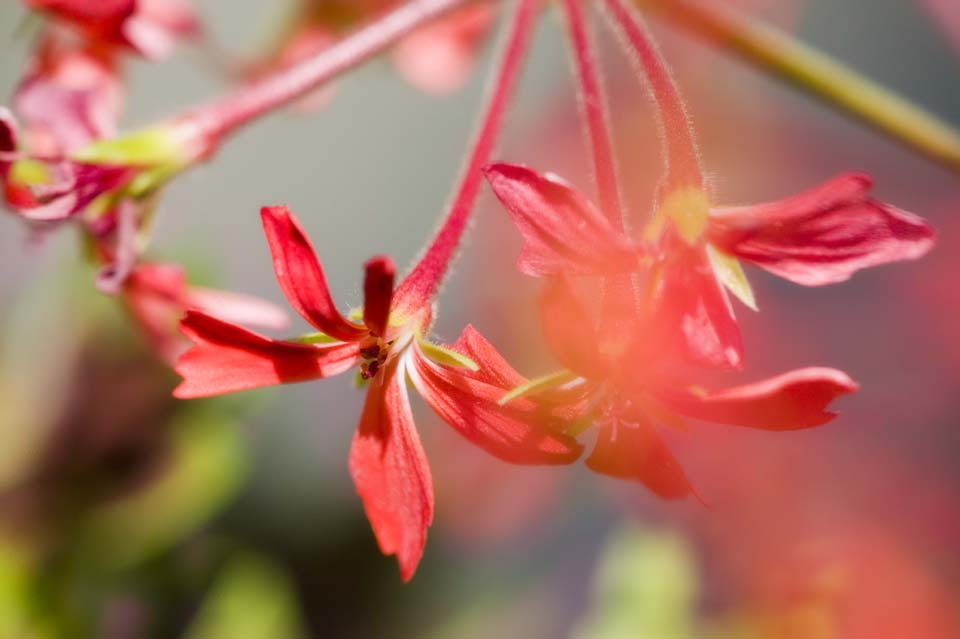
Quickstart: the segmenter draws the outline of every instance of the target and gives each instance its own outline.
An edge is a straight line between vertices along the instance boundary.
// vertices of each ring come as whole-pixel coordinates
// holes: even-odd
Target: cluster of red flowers
[[[468,440],[504,461],[520,464],[569,464],[582,456],[580,438],[595,427],[595,442],[585,464],[598,473],[641,482],[661,497],[678,498],[696,492],[660,435],[660,428],[687,428],[687,419],[773,430],[807,429],[831,421],[830,402],[858,387],[843,371],[820,367],[795,370],[761,381],[710,392],[697,384],[706,370],[743,368],[744,352],[729,293],[752,309],[757,305],[740,261],[747,261],[799,285],[816,286],[843,281],[862,268],[922,256],[933,245],[933,231],[924,220],[871,197],[869,176],[848,173],[783,201],[721,208],[712,203],[687,112],[673,79],[637,12],[624,0],[561,0],[598,189],[596,203],[556,176],[515,164],[490,161],[541,7],[539,0],[515,0],[505,18],[506,35],[478,133],[449,211],[421,258],[398,284],[392,259],[376,255],[364,264],[364,306],[343,316],[331,296],[319,261],[300,223],[286,207],[264,207],[261,216],[278,283],[291,306],[319,332],[288,339],[268,338],[232,322],[283,325],[276,310],[255,300],[187,287],[178,267],[138,263],[138,235],[157,189],[174,174],[211,154],[225,134],[270,109],[302,98],[343,69],[390,45],[406,76],[431,91],[459,84],[501,3],[436,0],[311,3],[282,48],[233,96],[132,136],[112,139],[120,93],[112,61],[119,50],[158,54],[173,35],[198,34],[195,21],[176,2],[27,2],[72,28],[73,48],[61,50],[44,38],[16,104],[27,121],[29,153],[23,148],[10,112],[0,110],[0,171],[9,207],[36,225],[80,216],[105,266],[100,288],[122,292],[161,353],[173,359],[180,351],[168,327],[186,310],[179,329],[194,344],[175,364],[183,380],[174,393],[179,398],[205,397],[257,387],[326,378],[354,369],[368,393],[349,456],[350,471],[383,553],[397,555],[403,579],[411,578],[421,557],[434,510],[431,475],[413,420],[407,386],[413,386],[433,411]],[[521,375],[470,325],[453,345],[428,341],[438,290],[459,246],[484,178],[524,237],[518,270],[544,281],[540,304],[544,337],[565,370],[531,380]],[[607,112],[585,5],[600,5],[652,97],[664,136],[666,168],[650,214],[630,217],[621,197]],[[414,28],[448,10],[454,10],[422,29]],[[340,35],[371,20],[375,27]]]

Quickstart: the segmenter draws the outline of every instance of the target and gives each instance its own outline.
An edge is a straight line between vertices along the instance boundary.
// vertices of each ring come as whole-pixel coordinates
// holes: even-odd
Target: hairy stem
[[[647,78],[647,84],[656,105],[667,147],[668,172],[662,187],[666,192],[679,191],[688,188],[704,189],[704,182],[690,117],[667,65],[638,13],[623,0],[603,0],[613,24],[623,37],[626,45]]]
[[[465,231],[483,179],[482,168],[489,162],[532,37],[540,0],[515,0],[514,11],[509,19],[510,29],[492,83],[492,87],[467,161],[447,214],[431,243],[397,290],[395,306],[401,311],[414,312],[429,306],[449,268]]]
[[[618,182],[615,156],[612,144],[607,100],[602,87],[596,64],[595,48],[582,8],[582,0],[563,0],[570,46],[576,72],[582,117],[585,123],[592,155],[600,206],[615,227],[623,229],[623,209]]]
[[[960,134],[955,127],[819,51],[799,41],[788,34],[714,1],[670,0],[632,0],[639,6],[659,14],[725,50],[736,54],[758,68],[807,92],[855,119],[871,126],[955,171],[960,172]]]
[[[225,137],[245,125],[294,101],[341,74],[363,63],[381,52],[418,27],[465,3],[468,0],[411,0],[315,55],[286,69],[278,71],[192,111],[184,119],[184,125],[189,127],[189,134],[203,141],[206,149],[212,149]]]

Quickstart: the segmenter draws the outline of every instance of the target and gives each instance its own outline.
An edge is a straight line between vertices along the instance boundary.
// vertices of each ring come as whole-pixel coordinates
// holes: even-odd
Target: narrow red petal
[[[579,299],[568,280],[562,277],[555,277],[549,279],[544,287],[539,300],[542,326],[547,345],[563,366],[585,377],[596,379],[602,378],[608,369],[607,364],[602,358],[599,347],[600,336],[597,331],[596,322],[592,315]]]
[[[210,396],[277,384],[298,382],[334,376],[348,370],[355,365],[359,357],[359,345],[351,343],[317,346],[274,340],[223,321],[199,311],[188,311],[181,323],[181,331],[196,344],[178,359],[175,370],[184,380],[173,392],[177,398],[190,398]]]
[[[654,333],[661,339],[671,341],[678,335],[689,359],[698,364],[722,368],[738,368],[742,366],[743,350],[741,334],[726,292],[717,277],[703,248],[686,248],[678,245],[672,252],[663,268],[656,294],[657,307]]]
[[[467,371],[474,379],[497,387],[506,390],[510,390],[526,383],[527,379],[513,368],[507,361],[472,325],[468,325],[463,331],[455,343],[451,345],[452,349],[465,355],[475,362],[479,367],[479,371]]]
[[[869,176],[855,173],[842,175],[811,190],[782,200],[758,205],[715,210],[710,215],[709,236],[712,243],[723,251],[749,261],[781,277],[802,285],[817,286],[844,281],[858,270],[886,263],[920,258],[934,246],[935,234],[933,228],[922,218],[872,198],[868,194],[872,184]]]
[[[364,294],[364,322],[373,334],[381,337],[386,334],[394,285],[395,271],[395,265],[390,258],[383,256],[377,256],[367,261],[365,265]]]
[[[542,416],[534,410],[522,410],[513,406],[500,406],[497,402],[504,394],[504,388],[481,380],[468,369],[440,365],[428,359],[417,348],[412,354],[411,379],[424,400],[440,417],[468,440],[495,456],[511,463],[533,465],[570,463],[579,457],[583,449],[574,439],[548,429]],[[494,349],[488,342],[481,347],[486,354]]]
[[[521,272],[533,276],[545,276],[565,274],[605,274],[628,271],[636,267],[639,250],[630,240],[616,230],[602,213],[588,200],[559,178],[551,174],[541,174],[522,166],[499,163],[485,167],[484,172],[494,192],[503,204],[526,242],[517,263]]]
[[[683,498],[692,493],[693,489],[685,473],[654,427],[647,424],[634,425],[605,425],[599,432],[595,447],[585,463],[592,471],[618,478],[641,482],[657,495],[670,499]]]
[[[295,217],[285,206],[263,207],[261,214],[264,229],[273,259],[274,270],[279,284],[292,307],[306,320],[327,335],[345,341],[353,341],[361,338],[367,334],[367,329],[347,321],[338,311],[333,301],[322,269],[311,243]]]
[[[835,369],[812,367],[792,371],[758,382],[724,390],[701,397],[692,393],[666,393],[661,396],[662,401],[684,415],[705,421],[770,430],[790,430],[814,427],[830,422],[836,415],[825,408],[839,396],[855,392],[859,386],[844,373]]]
[[[410,581],[422,556],[427,536],[427,530],[433,519],[433,489],[429,467],[414,424],[404,377],[403,365],[394,363],[371,382],[358,429],[353,440],[349,460],[350,472],[382,552],[397,555],[402,580]]]

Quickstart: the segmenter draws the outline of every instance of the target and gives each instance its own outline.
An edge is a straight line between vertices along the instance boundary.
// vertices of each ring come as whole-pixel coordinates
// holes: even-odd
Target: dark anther
[[[380,347],[378,344],[374,344],[374,345],[364,348],[359,351],[361,356],[365,359],[372,360],[377,359],[380,354]]]

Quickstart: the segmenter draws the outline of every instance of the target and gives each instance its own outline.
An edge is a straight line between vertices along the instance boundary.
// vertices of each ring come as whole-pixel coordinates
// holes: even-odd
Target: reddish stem
[[[449,268],[464,233],[482,182],[482,169],[489,161],[530,42],[540,0],[516,0],[515,9],[510,22],[510,29],[497,71],[493,78],[492,87],[469,158],[449,210],[433,240],[412,270],[398,287],[395,298],[395,307],[402,312],[412,313],[429,306]]]
[[[586,125],[595,171],[600,205],[615,227],[622,231],[625,225],[624,210],[619,189],[615,159],[612,142],[608,106],[596,65],[596,49],[582,9],[581,0],[563,0],[571,48],[577,76],[582,115]],[[630,275],[618,275],[602,279],[602,308],[599,329],[602,335],[629,335],[629,319],[635,314],[636,302]]]
[[[703,189],[704,183],[691,121],[677,87],[667,66],[641,17],[633,8],[626,5],[623,0],[604,0],[606,6],[614,24],[624,37],[626,43],[648,80],[648,86],[657,107],[658,115],[667,145],[668,174],[663,187],[668,191],[691,187]]]
[[[202,142],[203,152],[212,152],[222,139],[248,123],[302,97],[326,82],[372,58],[420,26],[463,4],[467,0],[411,0],[312,57],[290,67],[267,76],[189,113],[184,117],[184,125],[190,128],[188,132]]]
[[[600,206],[614,225],[622,230],[623,222],[623,210],[618,183],[615,158],[611,138],[608,104],[602,88],[596,64],[595,47],[581,5],[582,0],[564,0],[563,4],[578,83],[581,112],[586,125],[592,153]]]

